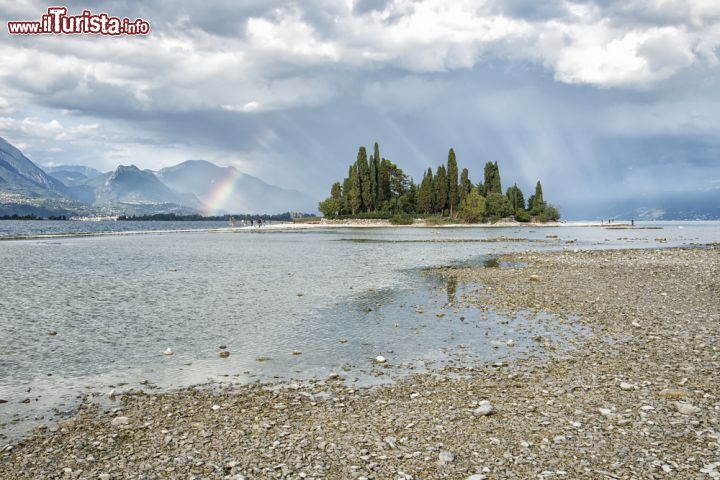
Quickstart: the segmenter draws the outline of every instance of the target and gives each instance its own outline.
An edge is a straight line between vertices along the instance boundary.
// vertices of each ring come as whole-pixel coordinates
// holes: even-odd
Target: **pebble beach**
[[[480,309],[505,312],[533,311],[555,313],[558,322],[578,322],[593,332],[562,348],[547,339],[536,338],[537,348],[546,352],[542,359],[522,360],[500,365],[448,366],[429,373],[406,376],[390,385],[359,389],[337,374],[311,382],[192,388],[166,393],[148,391],[121,394],[111,409],[85,403],[73,417],[35,431],[31,436],[0,448],[0,479],[60,478],[95,479],[211,478],[246,479],[510,479],[720,479],[720,246],[702,248],[523,253],[500,256],[501,268],[443,268],[426,272],[479,286],[461,300]],[[394,369],[390,362],[378,364],[376,369]]]

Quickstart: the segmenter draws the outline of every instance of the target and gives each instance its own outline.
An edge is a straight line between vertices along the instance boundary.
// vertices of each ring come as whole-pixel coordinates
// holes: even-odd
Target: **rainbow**
[[[204,208],[202,210],[202,214],[206,216],[218,214],[217,213],[222,209],[229,198],[235,190],[237,180],[242,176],[242,172],[235,168],[232,168],[230,174],[216,183],[213,187],[205,202]],[[239,213],[237,212],[227,212],[230,213]]]

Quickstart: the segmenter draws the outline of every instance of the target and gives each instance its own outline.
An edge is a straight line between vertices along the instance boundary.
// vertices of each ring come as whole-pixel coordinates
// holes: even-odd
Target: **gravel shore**
[[[643,250],[513,254],[500,257],[503,268],[441,269],[431,273],[481,285],[463,300],[484,309],[507,311],[545,311],[559,314],[559,322],[580,322],[594,332],[569,349],[556,350],[542,338],[537,338],[538,348],[550,348],[549,360],[519,361],[506,366],[478,365],[474,368],[446,368],[435,373],[409,376],[390,386],[357,389],[337,378],[301,384],[190,389],[172,393],[123,395],[117,406],[109,411],[85,404],[74,418],[40,430],[20,444],[5,447],[0,455],[0,478],[152,479],[165,478],[485,479],[720,479],[720,247],[689,249]]]

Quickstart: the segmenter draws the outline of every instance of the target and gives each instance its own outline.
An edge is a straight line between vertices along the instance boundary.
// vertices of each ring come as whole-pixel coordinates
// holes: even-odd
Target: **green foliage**
[[[428,167],[428,169],[424,176],[417,193],[417,212],[424,214],[429,214],[433,212],[434,207],[433,196],[434,198],[433,189],[433,182],[432,171]]]
[[[459,203],[458,176],[458,168],[454,150],[450,148],[448,155],[447,180],[448,184],[448,205],[450,212],[450,216],[453,217],[457,210]]]
[[[360,180],[360,184],[361,200],[362,204],[360,208],[366,211],[374,210],[374,202],[371,194],[370,173],[365,146],[361,146],[358,153],[357,162],[358,176]]]
[[[395,214],[390,219],[390,223],[393,225],[411,225],[414,223],[414,219],[412,215],[406,214]]]
[[[545,202],[541,184],[537,182],[534,194],[528,199],[527,207],[522,190],[515,184],[502,194],[498,162],[486,162],[484,169],[484,182],[473,186],[468,169],[464,167],[458,178],[457,158],[453,149],[449,149],[447,165],[441,164],[434,173],[429,167],[418,185],[393,162],[380,156],[379,145],[375,142],[373,152],[368,161],[367,153],[364,146],[359,147],[356,161],[352,163],[345,179],[332,185],[330,196],[318,205],[325,216],[339,218],[381,218],[388,219],[395,215],[425,216],[436,215],[429,218],[430,223],[445,216],[458,217],[465,221],[476,221],[513,216],[519,221],[553,221],[559,219],[559,210]],[[478,211],[482,211],[478,219]],[[442,219],[446,223],[450,220]]]
[[[530,222],[531,218],[531,216],[529,212],[523,209],[518,209],[515,214],[515,220],[519,222]]]
[[[318,206],[319,211],[326,217],[333,217],[338,215],[341,208],[341,204],[339,200],[331,197],[328,198],[319,203]]]
[[[469,178],[469,172],[467,168],[464,168],[461,173],[460,177],[459,188],[458,186],[459,192],[459,203],[463,201],[468,193],[472,190],[473,186]]]
[[[484,194],[486,197],[493,193],[502,193],[499,169],[497,162],[487,162],[484,169]]]
[[[467,194],[459,209],[459,217],[464,221],[468,223],[478,223],[484,218],[486,211],[486,202],[484,197],[480,195],[477,188],[473,188],[470,193]]]
[[[516,211],[520,209],[524,209],[525,207],[524,195],[523,194],[519,187],[515,184],[506,191],[506,195],[510,204],[512,211]]]
[[[434,180],[434,203],[435,211],[442,214],[447,206],[448,200],[448,184],[446,170],[444,165],[440,165],[437,170]]]
[[[385,159],[381,159],[379,164],[378,171],[378,205],[380,205],[385,201],[389,199],[391,195],[390,188],[390,173],[388,167],[388,161]]]
[[[558,221],[560,217],[560,211],[555,207],[550,205],[544,204],[542,211],[538,215],[538,219],[542,222],[554,221]]]
[[[493,192],[486,196],[486,209],[489,216],[503,217],[515,214],[506,196],[501,193]]]
[[[357,165],[354,165],[351,170],[350,181],[350,199],[351,213],[355,214],[361,211],[362,205],[362,198],[360,181],[360,177],[358,171]]]

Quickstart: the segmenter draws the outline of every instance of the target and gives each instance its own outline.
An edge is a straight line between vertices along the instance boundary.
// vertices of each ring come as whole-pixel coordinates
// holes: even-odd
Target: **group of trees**
[[[448,217],[474,223],[488,219],[514,216],[519,221],[529,221],[534,218],[540,221],[558,220],[560,216],[558,210],[545,202],[540,181],[536,184],[535,192],[526,202],[522,190],[515,184],[503,193],[498,162],[489,162],[485,165],[483,182],[473,185],[467,167],[459,173],[454,149],[449,150],[447,164],[439,165],[434,174],[430,168],[424,174],[419,186],[391,161],[380,156],[378,143],[374,143],[374,153],[368,158],[364,145],[359,148],[357,159],[349,168],[348,176],[341,182],[337,182],[332,185],[329,197],[319,204],[319,210],[327,217],[361,217],[368,218],[399,214]]]

